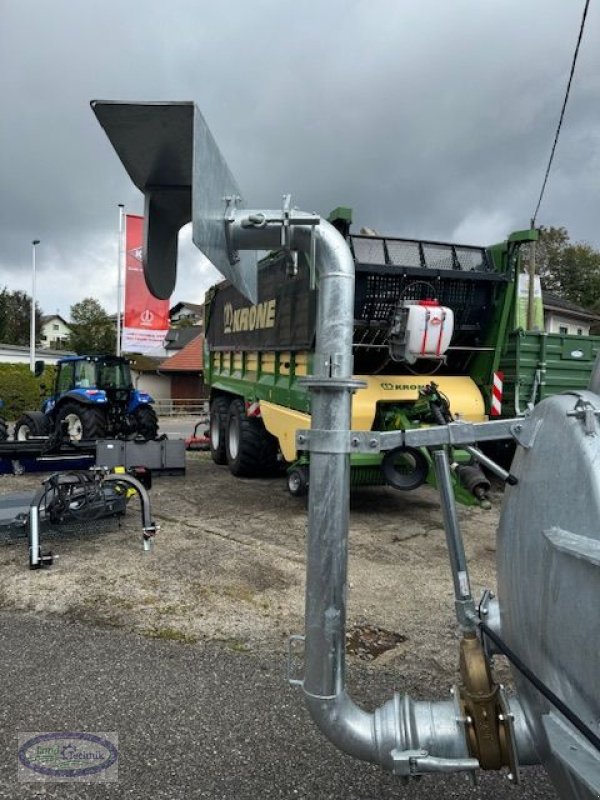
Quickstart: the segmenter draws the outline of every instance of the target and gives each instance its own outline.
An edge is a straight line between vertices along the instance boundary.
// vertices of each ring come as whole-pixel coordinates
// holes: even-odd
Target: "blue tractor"
[[[41,412],[33,411],[24,413],[17,422],[15,428],[15,440],[26,440],[33,436],[44,436],[65,431],[71,441],[92,440],[107,438],[120,438],[134,436],[148,440],[157,438],[158,424],[156,412],[152,406],[153,398],[148,394],[137,390],[132,383],[129,365],[126,359],[110,355],[68,356],[58,362],[53,396],[44,401]]]

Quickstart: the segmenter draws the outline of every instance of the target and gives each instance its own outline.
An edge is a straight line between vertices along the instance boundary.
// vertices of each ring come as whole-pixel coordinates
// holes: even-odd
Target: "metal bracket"
[[[399,447],[438,447],[446,445],[461,446],[480,441],[489,441],[514,438],[526,448],[531,447],[541,420],[535,423],[512,419],[479,423],[453,422],[445,425],[389,431],[349,431],[299,430],[296,436],[296,445],[299,450],[344,453],[367,453],[374,454],[395,449]],[[309,388],[332,389],[346,388],[352,391],[364,387],[364,382],[345,379],[337,380],[333,378],[309,376],[298,381]]]
[[[304,648],[305,635],[295,634],[289,637],[288,642],[287,676],[288,682],[291,686],[298,686],[302,687],[304,683],[304,677],[295,677],[294,674],[293,664],[295,644],[301,642]]]
[[[309,290],[316,290],[316,241],[315,226],[312,226],[310,235],[309,258]]]
[[[291,194],[284,194],[283,196],[280,238],[281,246],[285,254],[287,265],[287,273],[289,277],[297,276],[298,271],[298,256],[297,251],[292,251],[291,240]]]
[[[501,684],[497,697],[500,710],[498,717],[499,723],[505,727],[505,736],[506,748],[509,764],[509,771],[507,775],[508,780],[517,785],[521,784],[520,775],[520,771],[514,722],[514,716],[510,709],[504,688]]]
[[[517,442],[521,446],[525,449],[530,449],[533,445],[536,436],[543,420],[538,419],[535,422],[530,418],[524,421],[519,421],[511,425],[510,431],[512,436]]]
[[[377,432],[361,431],[327,430],[308,429],[306,430],[298,430],[296,434],[296,445],[298,450],[326,453],[380,453],[381,434]],[[402,446],[403,431],[392,432],[398,442],[397,446]]]
[[[233,195],[223,197],[225,205],[223,214],[224,232],[228,258],[231,265],[233,265],[240,262],[240,256],[238,251],[233,248],[231,237],[231,227],[235,220],[235,211],[237,207],[237,203],[241,201],[241,196]]]
[[[583,424],[586,435],[593,436],[598,432],[597,427],[597,418],[600,418],[600,409],[596,408],[591,402],[580,397],[576,403],[574,409],[567,413],[567,416],[578,418]]]
[[[500,614],[498,601],[493,592],[489,589],[485,589],[480,600],[476,610],[477,614],[476,619],[486,623],[486,625],[499,634],[500,632]],[[485,653],[488,658],[501,653],[494,643],[489,637],[482,635],[481,630],[478,628],[477,632],[483,647]]]

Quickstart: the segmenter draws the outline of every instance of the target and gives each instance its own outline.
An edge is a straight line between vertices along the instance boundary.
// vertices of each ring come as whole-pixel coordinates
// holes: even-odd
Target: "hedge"
[[[3,407],[0,411],[1,415],[10,420],[16,420],[25,410],[40,410],[42,401],[51,394],[56,368],[51,365],[47,365],[41,377],[36,379],[26,364],[0,364],[0,400],[4,401]],[[41,389],[42,383],[47,388]]]

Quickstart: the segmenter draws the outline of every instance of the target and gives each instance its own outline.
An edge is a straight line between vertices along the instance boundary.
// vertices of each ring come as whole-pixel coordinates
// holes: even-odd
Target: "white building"
[[[580,335],[585,336],[589,335],[591,325],[600,320],[600,316],[572,302],[552,293],[543,291],[544,325],[546,333],[554,333]]]
[[[19,364],[23,363],[30,364],[30,351],[29,346],[20,346],[0,343],[0,363]],[[43,360],[49,364],[56,364],[58,360],[70,355],[75,355],[73,351],[51,349],[38,347],[36,350],[36,360]]]
[[[53,348],[60,349],[66,342],[72,331],[68,323],[58,314],[42,316],[40,335],[40,346],[43,348]]]

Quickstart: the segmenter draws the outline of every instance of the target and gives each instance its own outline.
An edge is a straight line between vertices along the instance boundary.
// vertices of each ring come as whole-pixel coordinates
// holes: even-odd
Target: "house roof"
[[[193,339],[182,349],[162,362],[159,368],[161,372],[191,372],[198,373],[203,370],[203,351],[204,337],[200,334]]]
[[[49,315],[42,315],[41,320],[41,324],[46,324],[54,319],[60,320],[65,326],[69,327],[72,325],[63,318],[63,317],[58,314],[51,314]]]
[[[132,369],[138,372],[145,372],[149,373],[158,371],[163,360],[163,357],[150,356],[139,354],[125,354],[128,359],[129,359],[131,368]]]
[[[165,348],[167,351],[180,350],[186,346],[191,341],[199,335],[199,331],[198,327],[192,326],[177,328],[170,328],[165,337]]]
[[[190,309],[192,311],[199,314],[202,314],[204,310],[204,305],[202,304],[192,303],[184,301],[178,301],[170,310],[169,314],[172,315],[177,312],[184,308]]]
[[[562,312],[566,315],[588,320],[596,320],[600,319],[600,315],[590,310],[580,306],[558,295],[547,291],[543,291],[543,300],[544,308],[548,310],[554,310]]]

